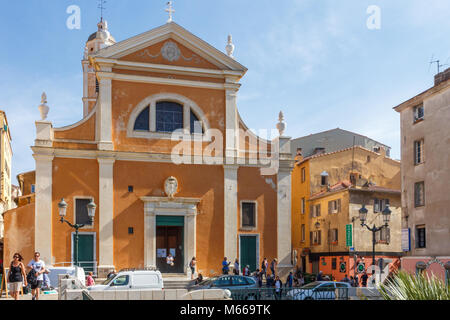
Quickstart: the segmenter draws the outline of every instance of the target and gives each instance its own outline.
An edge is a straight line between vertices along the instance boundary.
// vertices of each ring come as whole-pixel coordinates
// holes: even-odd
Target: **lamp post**
[[[361,222],[361,226],[365,226],[368,230],[372,232],[372,248],[373,246],[372,255],[372,264],[374,267],[375,263],[375,247],[376,241],[375,236],[376,232],[380,231],[383,227],[387,227],[390,220],[391,215],[391,211],[388,204],[387,203],[382,213],[384,225],[380,227],[376,227],[374,223],[373,227],[369,227],[366,223],[367,215],[368,211],[365,207],[365,205],[363,205],[361,209],[359,211],[359,217]]]
[[[74,252],[75,266],[78,266],[78,242],[79,238],[78,233],[79,233],[79,229],[84,227],[86,225],[84,224],[73,224],[66,220],[65,219],[67,207],[68,206],[66,202],[65,202],[63,198],[60,203],[58,203],[60,222],[62,223],[66,222],[71,228],[75,229],[75,241]],[[94,220],[96,208],[97,207],[93,200],[91,200],[91,201],[87,206],[88,214],[91,224]]]

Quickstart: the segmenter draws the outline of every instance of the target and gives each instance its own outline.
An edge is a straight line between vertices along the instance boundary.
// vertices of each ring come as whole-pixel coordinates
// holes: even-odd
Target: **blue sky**
[[[365,135],[391,146],[393,158],[400,158],[400,136],[399,115],[393,111],[393,107],[432,86],[436,66],[428,67],[431,56],[441,59],[441,63],[450,63],[449,27],[450,1],[382,0],[286,0],[280,1],[258,0],[174,0],[174,21],[217,48],[224,51],[227,35],[231,32],[236,47],[235,58],[250,70],[243,79],[238,101],[238,108],[246,124],[254,130],[275,128],[279,111],[283,110],[287,124],[286,134],[294,138],[338,127]],[[85,43],[89,35],[96,31],[99,14],[96,0],[26,0],[22,1],[1,1],[0,10],[0,108],[6,111],[13,139],[13,175],[34,169],[35,165],[30,146],[34,144],[35,134],[34,121],[39,119],[38,107],[42,91],[47,92],[50,109],[49,118],[57,128],[79,121],[82,116],[82,79],[81,60]],[[105,14],[112,35],[120,41],[164,24],[167,19],[164,0],[109,0]],[[81,7],[81,30],[70,30],[66,27],[67,9],[71,4]],[[365,24],[369,16],[366,11],[371,4],[381,8],[381,29],[369,30]]]

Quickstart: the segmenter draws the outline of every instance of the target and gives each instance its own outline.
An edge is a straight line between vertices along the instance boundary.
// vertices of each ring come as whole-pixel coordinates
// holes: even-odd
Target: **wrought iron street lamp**
[[[68,206],[66,202],[65,202],[63,198],[60,203],[58,203],[59,212],[60,218],[60,222],[62,223],[66,222],[71,228],[75,229],[75,241],[74,252],[75,266],[78,266],[78,242],[79,238],[78,233],[79,233],[79,229],[84,227],[86,225],[84,224],[73,224],[66,220],[65,221],[67,206]],[[96,208],[97,207],[93,200],[91,200],[91,202],[87,205],[88,215],[91,224],[94,220]]]
[[[380,227],[376,227],[374,223],[372,228],[367,225],[366,223],[368,210],[366,209],[364,204],[362,207],[359,211],[359,217],[361,222],[361,226],[365,226],[368,230],[372,232],[372,244],[373,248],[372,253],[372,264],[374,267],[375,263],[375,248],[376,240],[375,236],[376,232],[381,231],[383,227],[387,227],[390,220],[391,215],[391,211],[388,204],[386,204],[386,205],[382,212],[383,219],[384,225]]]

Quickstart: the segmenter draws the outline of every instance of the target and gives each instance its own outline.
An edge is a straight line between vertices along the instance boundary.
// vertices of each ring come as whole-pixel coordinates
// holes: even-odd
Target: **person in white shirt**
[[[27,267],[27,269],[31,272],[35,272],[35,273],[37,280],[35,283],[30,283],[32,291],[32,300],[39,300],[40,287],[41,287],[44,279],[43,274],[46,270],[45,266],[45,262],[40,259],[40,254],[39,252],[35,252],[34,257],[29,263]]]

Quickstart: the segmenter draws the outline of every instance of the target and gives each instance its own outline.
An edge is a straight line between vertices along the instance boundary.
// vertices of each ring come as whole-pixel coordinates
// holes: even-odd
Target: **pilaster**
[[[113,150],[112,135],[112,73],[111,75],[109,68],[103,71],[108,71],[110,72],[101,72],[97,73],[99,80],[100,91],[99,94],[99,101],[96,120],[97,122],[97,134],[98,148],[101,150]]]
[[[35,246],[34,250],[40,252],[42,260],[48,265],[54,264],[52,253],[52,226],[53,222],[52,215],[52,164],[54,156],[50,154],[34,154],[36,165],[36,180],[35,185],[36,189],[35,208]]]
[[[233,261],[237,256],[237,244],[238,214],[237,216],[238,200],[237,196],[238,188],[238,170],[239,166],[235,165],[224,165],[224,254],[228,259],[229,261]]]
[[[99,273],[105,273],[114,268],[114,243],[113,238],[114,204],[113,183],[114,185],[113,172],[115,160],[114,158],[98,158],[99,168],[99,208],[98,212],[99,230]]]

